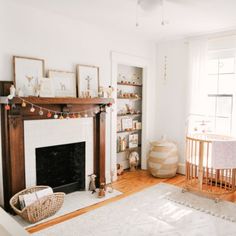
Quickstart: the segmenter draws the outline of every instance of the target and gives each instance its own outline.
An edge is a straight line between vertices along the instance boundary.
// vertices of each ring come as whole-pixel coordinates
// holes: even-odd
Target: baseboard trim
[[[178,163],[177,173],[184,175],[185,175],[185,164],[183,163]]]

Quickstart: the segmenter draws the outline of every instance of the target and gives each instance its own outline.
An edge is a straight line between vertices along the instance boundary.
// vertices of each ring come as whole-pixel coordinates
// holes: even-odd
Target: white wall
[[[158,70],[157,75],[158,79],[157,86],[157,94],[158,98],[157,111],[157,130],[158,136],[160,139],[162,135],[166,135],[166,139],[176,142],[178,146],[180,158],[180,163],[184,164],[184,148],[185,132],[186,110],[187,89],[188,67],[188,45],[182,39],[177,41],[171,41],[163,43],[159,43],[157,47],[157,68]],[[167,55],[167,78],[165,82],[164,78],[164,59]]]
[[[1,80],[12,78],[12,55],[33,56],[46,59],[46,69],[74,70],[76,64],[83,63],[98,65],[101,67],[101,84],[110,85],[110,54],[111,50],[117,51],[140,56],[150,58],[153,52],[153,46],[149,43],[140,41],[135,37],[130,37],[118,32],[114,30],[108,30],[81,22],[48,12],[43,11],[24,6],[18,1],[8,0],[4,4],[5,9],[3,13],[3,18],[5,23],[1,33],[4,41],[4,46],[0,55],[1,61],[0,67],[1,75]]]
[[[208,42],[208,50],[211,51],[217,51],[231,49],[229,50],[236,49],[236,33],[232,34],[234,35],[226,36],[219,36],[215,38],[210,39]]]
[[[28,56],[45,59],[46,69],[75,70],[75,64],[88,64],[100,66],[100,84],[104,86],[110,85],[111,81],[111,51],[123,52],[128,54],[146,58],[154,65],[155,61],[155,44],[148,42],[140,41],[137,37],[133,37],[114,30],[101,28],[96,26],[77,21],[51,12],[47,12],[22,5],[20,0],[11,0],[5,1],[1,0],[0,31],[0,69],[1,73],[0,80],[12,80],[12,56],[17,55]],[[154,128],[155,116],[151,115],[148,121],[150,129],[147,132],[151,140],[154,139],[156,133]],[[110,160],[110,130],[107,128],[107,147],[106,151],[107,159],[107,174],[109,174]],[[150,92],[148,100],[154,103],[148,108],[152,110],[156,100],[155,96],[156,92],[154,87]],[[155,86],[154,71],[154,69],[148,83]],[[0,193],[2,193],[1,178],[0,179]],[[0,205],[2,202],[2,194],[0,194]],[[108,123],[110,122],[108,114]]]

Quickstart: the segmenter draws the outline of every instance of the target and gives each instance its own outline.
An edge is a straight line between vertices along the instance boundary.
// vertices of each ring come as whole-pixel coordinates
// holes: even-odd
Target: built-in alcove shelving
[[[117,163],[122,165],[125,170],[129,168],[128,158],[129,154],[133,151],[138,151],[140,159],[141,164],[142,135],[142,106],[143,84],[143,68],[121,64],[119,64],[117,71],[117,100],[116,104],[117,108],[117,128],[116,132],[117,142]]]

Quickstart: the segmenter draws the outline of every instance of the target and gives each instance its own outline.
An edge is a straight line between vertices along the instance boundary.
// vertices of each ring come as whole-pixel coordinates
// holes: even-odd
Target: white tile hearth
[[[93,236],[210,236],[236,236],[236,223],[199,211],[171,201],[167,199],[167,196],[174,191],[181,191],[181,189],[172,185],[162,184],[157,185],[123,199],[112,203],[69,220],[58,224],[33,234],[35,236]]]
[[[65,215],[67,214],[83,208],[101,202],[119,195],[122,194],[122,193],[114,189],[112,193],[107,192],[105,197],[103,198],[98,198],[96,193],[93,194],[89,191],[78,191],[65,195],[65,200],[63,205],[61,209],[54,215],[48,218],[34,224],[31,224],[22,219],[20,216],[13,216],[14,219],[22,226],[26,228],[41,223],[51,220],[60,216]]]

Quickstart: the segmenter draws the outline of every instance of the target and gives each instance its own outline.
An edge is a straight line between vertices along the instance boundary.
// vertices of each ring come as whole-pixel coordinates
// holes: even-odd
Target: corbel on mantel
[[[18,98],[16,97],[8,101],[7,97],[0,97],[1,113],[2,143],[3,182],[4,186],[4,207],[6,210],[10,210],[9,201],[14,194],[25,188],[25,170],[24,147],[24,120],[53,119],[55,118],[48,118],[46,114],[40,116],[37,111],[33,113],[29,111],[29,107],[21,107],[22,99],[24,99],[30,103],[40,106],[46,109],[54,110],[60,112],[82,112],[86,110],[97,110],[99,107],[99,112],[93,116],[94,126],[94,172],[97,176],[97,184],[105,183],[105,141],[106,107],[115,101],[111,98],[44,98],[34,97]],[[3,107],[8,103],[11,104],[15,104],[11,110],[7,110]]]

